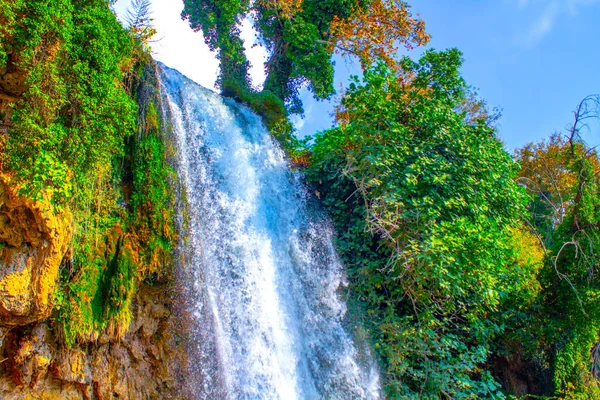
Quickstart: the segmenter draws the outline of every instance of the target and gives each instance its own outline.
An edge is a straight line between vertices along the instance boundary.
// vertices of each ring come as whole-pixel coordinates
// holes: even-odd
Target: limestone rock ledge
[[[22,326],[47,318],[53,308],[53,297],[56,289],[59,267],[71,241],[72,231],[72,217],[68,210],[59,212],[46,201],[35,201],[19,196],[15,187],[10,184],[10,175],[0,174],[0,326]]]
[[[4,342],[0,350],[0,398],[5,400],[54,399],[81,400],[86,399],[187,399],[183,389],[187,378],[182,366],[186,364],[184,340],[178,336],[177,323],[172,310],[173,304],[167,287],[143,285],[139,289],[134,300],[132,324],[129,332],[121,339],[108,334],[101,335],[97,341],[78,345],[70,349],[58,344],[51,321],[39,322],[26,327],[13,328],[5,332]]]
[[[174,313],[176,307],[170,282],[148,284],[139,282],[132,304],[132,319],[128,332],[122,337],[113,329],[108,329],[92,342],[78,343],[72,349],[65,346],[58,327],[51,316],[61,262],[68,252],[72,237],[72,217],[68,210],[61,211],[44,201],[33,201],[18,195],[18,190],[12,185],[10,176],[0,172],[0,400],[115,399],[181,399],[190,397],[184,394],[186,358],[183,333],[175,327],[181,324]]]

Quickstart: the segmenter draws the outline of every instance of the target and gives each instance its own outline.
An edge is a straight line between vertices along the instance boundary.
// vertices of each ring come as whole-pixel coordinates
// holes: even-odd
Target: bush
[[[392,398],[461,398],[502,397],[500,386],[486,368],[493,342],[506,327],[501,306],[535,279],[530,272],[516,266],[520,261],[514,254],[511,233],[520,226],[526,197],[514,180],[517,168],[484,118],[469,119],[462,109],[468,89],[458,71],[462,59],[457,50],[443,52],[427,52],[418,63],[404,58],[401,72],[393,71],[381,64],[366,72],[362,85],[356,80],[349,88],[338,111],[340,126],[317,135],[307,176],[316,186],[337,227],[339,249],[351,275],[353,289],[364,302],[371,319],[374,345],[382,359],[386,390]]]

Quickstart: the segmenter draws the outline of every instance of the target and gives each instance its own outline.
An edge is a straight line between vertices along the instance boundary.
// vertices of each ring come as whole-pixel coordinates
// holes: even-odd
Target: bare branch
[[[559,251],[556,256],[552,257],[553,259],[553,263],[555,271],[558,277],[568,283],[572,289],[580,305],[582,311],[585,316],[588,314],[585,311],[582,300],[581,300],[575,287],[566,274],[561,273],[558,269],[557,263],[560,256],[562,252],[567,246],[571,245],[575,246],[576,251],[575,258],[577,258],[579,251],[579,246],[576,241],[572,240],[572,241],[564,243],[561,247]]]

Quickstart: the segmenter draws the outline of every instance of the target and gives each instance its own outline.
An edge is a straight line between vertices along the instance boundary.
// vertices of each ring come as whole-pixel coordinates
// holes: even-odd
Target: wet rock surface
[[[0,398],[8,400],[35,399],[172,399],[189,398],[185,394],[185,376],[184,367],[186,363],[184,344],[185,338],[177,336],[177,320],[173,311],[173,303],[168,285],[152,286],[142,284],[137,292],[133,306],[133,318],[129,332],[120,340],[115,336],[105,333],[94,342],[79,344],[70,349],[61,345],[51,321],[44,321],[21,327],[1,328],[2,344],[0,351]]]

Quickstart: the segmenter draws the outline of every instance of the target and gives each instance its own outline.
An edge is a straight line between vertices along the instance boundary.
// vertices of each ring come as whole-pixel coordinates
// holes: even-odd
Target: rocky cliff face
[[[180,332],[182,318],[177,316],[172,276],[166,273],[159,282],[138,281],[131,307],[132,320],[126,333],[108,328],[92,341],[79,342],[68,348],[54,317],[54,301],[61,265],[72,259],[73,216],[67,208],[59,209],[46,200],[35,201],[19,195],[17,180],[8,172],[3,172],[0,156],[0,399],[127,399],[188,398],[184,390],[186,362],[185,339]],[[24,91],[25,74],[16,67],[9,56],[9,63],[0,70],[0,152],[4,152],[4,139],[10,127],[10,112]],[[173,271],[172,266],[165,264],[164,271]]]
[[[17,68],[18,56],[14,53],[8,54],[8,61],[5,67],[0,67],[0,134],[6,134],[10,123],[11,109],[11,105],[18,101],[24,92],[26,88],[25,84],[26,74],[24,71]]]
[[[0,398],[8,400],[35,399],[128,399],[187,398],[182,389],[185,385],[184,367],[185,363],[184,338],[177,336],[177,322],[173,310],[174,305],[168,283],[153,287],[143,284],[137,292],[133,306],[133,317],[130,331],[121,339],[106,333],[100,336],[97,341],[68,348],[61,345],[61,340],[56,335],[52,321],[41,321],[23,327],[1,328],[4,339],[0,354]]]
[[[8,175],[2,174],[0,178],[0,310],[1,324],[7,327],[25,325],[47,318],[52,310],[52,302],[57,283],[59,266],[68,248],[72,233],[71,224],[72,218],[70,212],[56,210],[48,202],[31,200],[19,196]]]
[[[44,201],[34,201],[20,196],[9,175],[0,174],[0,399],[130,399],[185,398],[185,337],[178,336],[182,318],[176,318],[172,279],[168,277],[161,282],[139,283],[131,307],[132,317],[129,329],[124,335],[114,329],[108,329],[92,342],[79,343],[71,348],[66,347],[57,324],[52,318],[53,304],[61,263],[68,259],[72,237],[72,216],[68,210],[60,211]]]
[[[174,303],[170,295],[170,283],[139,286],[132,307],[132,322],[128,333],[121,338],[114,334],[104,333],[94,342],[81,344],[71,348],[64,347],[52,320],[48,319],[51,314],[59,267],[68,249],[71,238],[71,214],[67,211],[59,211],[43,201],[33,201],[19,196],[7,175],[0,175],[0,399],[106,399],[119,398],[130,399],[177,398],[183,384],[181,369],[185,362],[182,338],[175,336]]]

